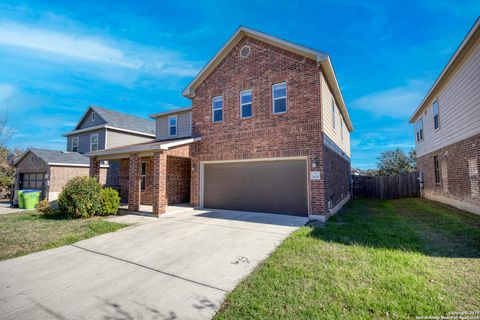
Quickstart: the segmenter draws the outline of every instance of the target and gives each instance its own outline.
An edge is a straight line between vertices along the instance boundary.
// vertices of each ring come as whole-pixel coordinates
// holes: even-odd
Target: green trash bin
[[[35,209],[36,206],[39,202],[40,196],[40,192],[34,191],[36,192],[24,192],[22,195],[24,200],[25,208],[26,209],[30,210]]]
[[[25,205],[23,195],[24,190],[17,190],[17,195],[18,207],[22,209],[26,208],[25,207]]]

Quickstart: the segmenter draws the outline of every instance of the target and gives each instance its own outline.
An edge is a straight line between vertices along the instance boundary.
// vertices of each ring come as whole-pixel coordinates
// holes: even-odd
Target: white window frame
[[[419,142],[423,141],[424,137],[423,126],[423,118],[421,117],[416,121],[415,126],[415,133],[416,137],[415,137],[417,142]],[[421,124],[421,129],[419,129],[419,124]]]
[[[331,104],[332,104],[331,108],[332,118],[332,127],[335,132],[336,128],[336,107],[335,100],[332,96]]]
[[[79,144],[79,137],[77,136],[78,137],[73,137],[72,140],[71,151],[74,152],[78,152]],[[76,150],[73,149],[76,148]]]
[[[94,112],[92,112],[91,115],[91,121],[95,121],[96,117],[96,113]]]
[[[176,137],[178,134],[178,120],[177,115],[172,115],[168,117],[168,136],[171,137]],[[175,127],[175,133],[173,136],[171,133],[171,128],[174,127]],[[171,125],[171,119],[175,119],[175,125]]]
[[[212,122],[214,123],[218,123],[223,122],[224,117],[223,114],[223,96],[216,96],[212,98]],[[216,110],[221,110],[222,112],[222,119],[218,121],[215,121],[214,115]],[[214,104],[216,100],[217,100],[220,99],[221,101],[221,107],[216,109]]]
[[[341,117],[340,120],[340,125],[341,137],[341,141],[344,141],[344,124],[343,117]]]
[[[99,134],[97,133],[95,133],[90,135],[90,152],[94,151],[99,150]],[[97,142],[96,144],[97,146],[96,150],[93,150],[92,145],[93,147],[93,137],[96,137],[97,138]]]
[[[433,120],[434,123],[433,124],[434,130],[438,130],[440,127],[440,121],[439,108],[438,99],[437,99],[433,102],[432,106]],[[436,128],[435,127],[435,114],[437,117],[437,122],[438,124]],[[437,109],[436,114],[435,112],[435,104]]]
[[[287,82],[285,81],[278,83],[272,85],[272,113],[275,114],[280,114],[287,113],[288,109],[288,100],[287,95],[288,97],[287,88]],[[285,99],[285,111],[279,112],[275,112],[275,100]],[[285,96],[279,97],[275,97],[274,93],[275,91],[275,87],[281,86],[284,85],[285,87]]]
[[[245,119],[252,118],[253,116],[253,93],[252,89],[248,89],[246,90],[240,91],[240,117],[241,119]],[[251,115],[249,116],[243,116],[242,111],[243,111],[243,107],[244,105],[248,105],[250,104],[251,106]],[[251,100],[251,102],[247,103],[242,103],[242,94],[249,92],[250,92]]]

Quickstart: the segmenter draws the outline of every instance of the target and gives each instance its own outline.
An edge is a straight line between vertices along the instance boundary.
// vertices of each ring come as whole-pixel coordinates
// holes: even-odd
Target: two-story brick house
[[[442,202],[480,215],[480,62],[480,18],[475,24],[460,45],[410,119],[410,123],[414,124],[417,158],[417,166],[423,182],[422,196],[437,201]]]
[[[15,161],[16,173],[16,189],[42,189],[43,197],[51,201],[55,201],[67,181],[76,176],[89,176],[89,158],[84,156],[84,153],[128,144],[153,141],[155,137],[155,122],[150,120],[111,110],[95,106],[90,106],[86,110],[72,131],[63,135],[67,138],[66,151],[53,150],[34,148],[29,148]],[[117,186],[119,182],[119,163],[113,161],[102,163],[100,182],[104,185]]]
[[[164,213],[167,204],[189,201],[193,206],[199,207],[309,216],[324,220],[340,209],[350,196],[350,133],[353,128],[328,54],[273,37],[241,26],[237,31],[188,86],[182,93],[192,101],[191,107],[153,115],[157,123],[156,142],[115,148],[89,153],[91,176],[98,176],[100,160],[121,159],[120,172],[125,172],[123,185],[128,189],[129,210],[136,211],[143,204],[152,204],[154,215]]]

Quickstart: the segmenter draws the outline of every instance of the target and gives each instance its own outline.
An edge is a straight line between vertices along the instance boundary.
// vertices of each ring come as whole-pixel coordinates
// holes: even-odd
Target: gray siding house
[[[89,106],[72,131],[64,134],[67,139],[67,147],[65,151],[29,148],[15,161],[16,173],[16,189],[38,189],[42,191],[42,196],[50,201],[55,201],[64,186],[72,177],[89,175],[89,158],[83,155],[87,152],[140,143],[155,141],[155,121],[95,106]],[[100,183],[104,185],[119,186],[119,161],[112,160],[102,162]]]
[[[67,139],[67,151],[83,153],[111,148],[125,145],[148,142],[155,138],[155,122],[124,113],[110,110],[95,106],[90,106],[72,131],[64,134]]]

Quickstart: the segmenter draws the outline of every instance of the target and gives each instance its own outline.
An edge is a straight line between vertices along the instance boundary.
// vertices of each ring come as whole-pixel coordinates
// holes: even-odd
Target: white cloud
[[[22,48],[35,52],[47,54],[47,58],[59,63],[63,62],[58,57],[62,57],[93,64],[102,65],[107,65],[154,74],[182,76],[194,76],[198,70],[195,63],[182,59],[179,53],[159,48],[148,47],[135,43],[79,33],[36,28],[31,26],[10,22],[0,23],[0,45]]]
[[[428,80],[408,80],[405,85],[382,91],[370,93],[353,101],[349,105],[354,109],[367,111],[377,116],[389,116],[395,118],[402,118],[409,117],[417,107],[426,94],[430,84],[431,84]]]
[[[8,84],[0,84],[0,102],[6,101],[8,99],[15,94],[16,91],[15,86]],[[1,105],[0,107],[1,109]]]

